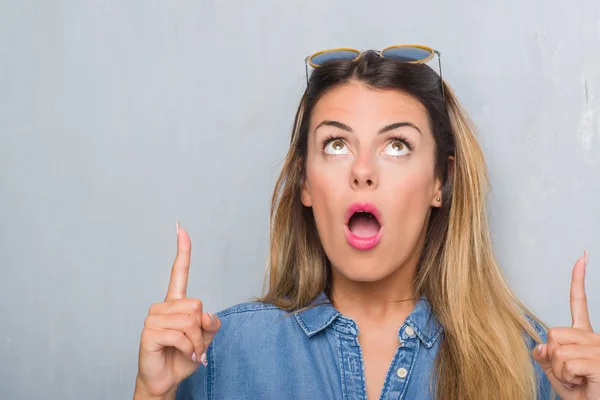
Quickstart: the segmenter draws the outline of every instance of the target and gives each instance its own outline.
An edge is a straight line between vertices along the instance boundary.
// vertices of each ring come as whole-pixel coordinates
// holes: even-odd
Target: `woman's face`
[[[417,260],[423,242],[431,207],[442,206],[435,198],[441,195],[441,183],[434,175],[435,147],[425,108],[415,99],[398,91],[370,89],[359,83],[352,82],[327,92],[316,104],[310,121],[305,180],[302,193],[302,204],[312,207],[320,239],[336,273],[354,281],[372,282],[386,278],[408,262]]]

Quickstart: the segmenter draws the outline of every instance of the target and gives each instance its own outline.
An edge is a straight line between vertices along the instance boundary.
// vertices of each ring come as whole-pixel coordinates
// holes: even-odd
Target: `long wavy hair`
[[[417,99],[426,109],[435,143],[435,173],[443,182],[443,206],[432,209],[428,223],[426,238],[414,278],[414,291],[416,298],[425,294],[444,330],[432,380],[434,397],[445,400],[514,399],[535,399],[537,388],[535,373],[524,336],[524,331],[537,342],[541,340],[526,316],[543,325],[511,292],[493,255],[485,202],[489,185],[483,153],[477,141],[475,128],[450,87],[427,65],[402,63],[380,57],[376,52],[368,51],[355,61],[343,60],[329,62],[313,71],[297,111],[289,149],[272,198],[270,220],[270,254],[267,267],[266,290],[259,300],[292,312],[307,307],[322,292],[331,293],[331,266],[319,238],[312,210],[301,203],[301,190],[304,181],[310,118],[315,105],[327,91],[350,82],[359,82],[370,88],[401,91]]]

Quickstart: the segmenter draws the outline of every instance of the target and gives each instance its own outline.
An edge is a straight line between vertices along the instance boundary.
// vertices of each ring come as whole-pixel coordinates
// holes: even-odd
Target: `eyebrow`
[[[414,124],[410,122],[397,122],[386,126],[382,128],[378,131],[378,134],[382,134],[398,128],[407,126],[415,129],[422,135],[421,130]],[[315,131],[322,126],[332,126],[348,132],[353,133],[353,129],[348,125],[338,121],[330,120],[325,120],[320,122],[315,129]]]

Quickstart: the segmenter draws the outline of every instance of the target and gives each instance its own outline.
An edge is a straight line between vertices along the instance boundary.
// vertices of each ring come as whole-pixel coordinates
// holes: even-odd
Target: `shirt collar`
[[[421,296],[419,300],[406,320],[405,323],[412,327],[419,338],[427,348],[431,348],[439,336],[443,329],[437,318],[432,311],[431,305],[430,304],[425,296]]]
[[[311,337],[330,326],[341,314],[338,310],[334,308],[327,296],[323,292],[305,309],[294,314],[299,324],[307,336]],[[419,338],[427,348],[432,347],[442,331],[442,327],[432,311],[430,304],[425,296],[421,296],[405,322],[412,327]]]
[[[321,292],[317,298],[306,308],[294,314],[299,324],[307,336],[311,337],[322,330],[328,327],[341,313],[336,309],[333,306],[329,299],[324,292]]]

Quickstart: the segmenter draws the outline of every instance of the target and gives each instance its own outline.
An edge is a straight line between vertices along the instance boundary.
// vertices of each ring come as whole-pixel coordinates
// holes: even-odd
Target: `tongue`
[[[377,220],[373,217],[365,215],[355,215],[350,219],[348,229],[355,235],[361,237],[371,237],[377,235],[380,229],[380,226]]]

